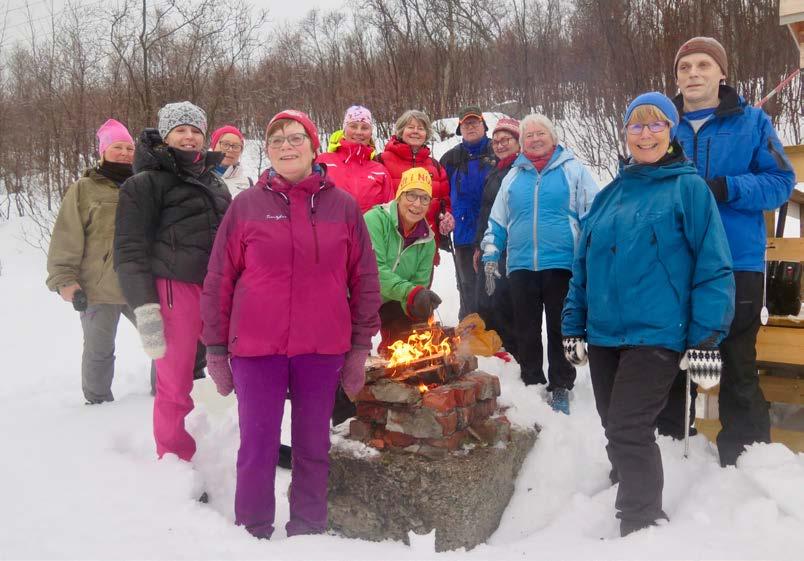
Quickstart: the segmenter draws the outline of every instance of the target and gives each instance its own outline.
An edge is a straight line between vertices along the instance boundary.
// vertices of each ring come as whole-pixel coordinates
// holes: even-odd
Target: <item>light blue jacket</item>
[[[507,271],[523,270],[538,271],[549,269],[571,269],[574,251],[581,228],[581,222],[585,217],[599,188],[589,172],[570,151],[559,144],[549,162],[540,174],[525,154],[520,154],[505,177],[492,207],[486,232],[481,243],[484,262],[497,261],[503,248],[508,250]]]
[[[726,236],[714,198],[706,184],[697,174],[695,167],[680,154],[674,161],[661,165],[625,165],[616,179],[600,192],[586,220],[573,266],[573,273],[562,316],[562,335],[585,337],[590,344],[605,347],[656,346],[678,351],[701,346],[714,347],[727,334],[734,312],[734,280],[730,253]]]

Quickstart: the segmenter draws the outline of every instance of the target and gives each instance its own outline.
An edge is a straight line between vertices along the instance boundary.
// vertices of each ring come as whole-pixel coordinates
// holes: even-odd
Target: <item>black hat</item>
[[[473,105],[462,107],[459,113],[459,122],[456,131],[455,135],[461,136],[460,126],[462,122],[466,119],[470,117],[474,117],[478,118],[483,122],[484,126],[484,130],[486,133],[489,129],[483,117],[482,112],[479,106]]]

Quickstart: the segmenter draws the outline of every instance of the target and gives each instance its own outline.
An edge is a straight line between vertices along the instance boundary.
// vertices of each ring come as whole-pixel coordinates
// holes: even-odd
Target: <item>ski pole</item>
[[[753,107],[760,108],[770,99],[777,94],[801,72],[801,69],[797,69],[793,71],[781,82],[768,94],[758,102]]]
[[[689,443],[690,421],[691,395],[691,377],[690,368],[688,367],[685,372],[686,374],[686,386],[685,409],[685,418],[684,422],[685,426],[684,441],[684,458],[688,458],[689,454]]]

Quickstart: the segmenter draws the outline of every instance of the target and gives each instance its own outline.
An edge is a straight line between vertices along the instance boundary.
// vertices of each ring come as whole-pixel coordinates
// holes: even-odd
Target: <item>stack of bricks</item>
[[[510,439],[510,422],[503,416],[493,416],[497,409],[497,398],[500,394],[500,383],[498,377],[479,371],[473,371],[443,385],[435,385],[423,393],[417,386],[384,377],[367,384],[356,399],[357,414],[350,424],[350,437],[364,442],[378,449],[401,449],[431,457],[436,457],[459,448],[465,443],[471,442],[490,445]]]

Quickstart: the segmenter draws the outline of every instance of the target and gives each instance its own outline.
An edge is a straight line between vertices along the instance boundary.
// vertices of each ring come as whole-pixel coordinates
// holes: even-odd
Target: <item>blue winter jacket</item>
[[[581,223],[585,218],[599,189],[588,170],[576,159],[571,151],[558,144],[551,159],[540,174],[524,153],[519,155],[503,181],[492,208],[487,229],[481,245],[484,261],[498,261],[502,249],[508,250],[507,271],[524,270],[536,271],[559,268],[571,270],[575,248],[581,229]]]
[[[762,110],[751,107],[730,86],[720,86],[720,103],[713,116],[695,132],[688,120],[682,116],[677,135],[677,139],[704,179],[725,178],[728,191],[728,201],[717,203],[733,257],[734,271],[763,271],[766,237],[763,211],[776,209],[789,199],[795,180],[795,175],[769,118]],[[674,100],[682,115],[683,101],[680,95]]]
[[[717,345],[727,333],[734,313],[734,280],[727,240],[714,198],[706,184],[697,174],[694,166],[681,155],[662,165],[624,165],[615,179],[599,193],[585,223],[573,264],[573,273],[562,316],[562,335],[585,337],[589,344],[608,347],[637,346],[657,346],[681,352],[687,348]]]
[[[464,142],[454,147],[442,156],[440,163],[445,167],[450,186],[450,203],[455,222],[455,228],[453,232],[453,241],[456,246],[469,245],[474,245],[477,225],[477,221],[480,210],[484,183],[488,174],[495,168],[497,160],[492,151],[490,139],[484,136],[481,140],[473,144]]]

